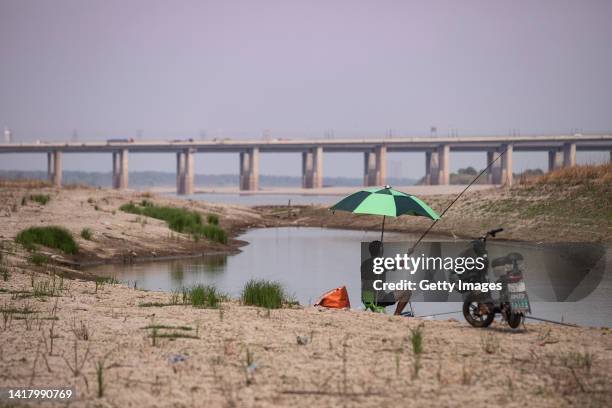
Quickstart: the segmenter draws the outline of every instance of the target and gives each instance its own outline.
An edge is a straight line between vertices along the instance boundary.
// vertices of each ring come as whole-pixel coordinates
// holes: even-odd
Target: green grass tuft
[[[207,223],[213,225],[218,225],[219,223],[219,219],[218,215],[214,214],[208,214],[207,219]]]
[[[36,298],[48,297],[59,296],[59,289],[60,288],[56,287],[55,281],[50,281],[47,280],[43,281],[38,281],[34,283],[32,290],[32,295]]]
[[[271,309],[281,308],[286,299],[285,292],[280,283],[263,280],[256,280],[252,279],[246,283],[241,296],[243,304],[263,307]]]
[[[172,304],[161,302],[144,302],[137,305],[140,307],[157,307],[172,306]]]
[[[50,200],[50,195],[46,194],[34,194],[29,196],[30,200],[37,202],[42,205],[46,205]]]
[[[76,254],[78,251],[78,246],[74,240],[72,234],[64,228],[56,226],[49,226],[45,227],[31,227],[21,231],[16,237],[15,241],[23,245],[26,249],[33,250],[39,245],[58,249],[67,254]]]
[[[217,308],[223,297],[217,290],[214,286],[204,285],[198,285],[191,288],[186,289],[186,295],[185,299],[194,307],[207,308]]]
[[[420,325],[414,329],[410,328],[411,332],[411,334],[410,338],[413,350],[414,355],[419,355],[422,353],[423,349],[423,327],[424,326]]]
[[[80,234],[83,239],[87,240],[91,240],[93,235],[91,229],[87,228],[83,228]]]
[[[217,224],[210,223],[208,224],[203,224],[201,215],[197,212],[175,207],[163,206],[157,206],[147,200],[142,200],[141,204],[137,205],[133,203],[125,204],[120,207],[120,210],[129,213],[141,215],[166,221],[170,229],[177,232],[190,234],[195,238],[205,237],[210,240],[222,243],[227,243],[227,235],[225,231],[218,226],[218,216],[216,219]]]
[[[49,258],[46,255],[38,253],[34,253],[30,256],[29,260],[31,263],[38,266],[45,265],[49,262]]]

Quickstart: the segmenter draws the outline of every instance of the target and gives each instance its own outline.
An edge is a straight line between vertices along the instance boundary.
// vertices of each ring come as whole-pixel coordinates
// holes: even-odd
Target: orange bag
[[[346,288],[347,287],[343,286],[332,290],[322,295],[320,299],[315,303],[315,306],[323,306],[323,307],[340,309],[345,308],[350,308],[350,303],[348,293]]]

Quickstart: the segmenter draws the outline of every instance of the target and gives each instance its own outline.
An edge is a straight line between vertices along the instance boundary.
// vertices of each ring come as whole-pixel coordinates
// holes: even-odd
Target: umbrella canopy
[[[423,216],[435,220],[440,219],[439,215],[424,202],[415,196],[404,193],[393,189],[388,185],[383,188],[377,187],[359,191],[346,197],[331,207],[332,212],[338,210],[352,212],[358,214],[364,214],[388,216],[395,217],[406,214],[406,215]]]

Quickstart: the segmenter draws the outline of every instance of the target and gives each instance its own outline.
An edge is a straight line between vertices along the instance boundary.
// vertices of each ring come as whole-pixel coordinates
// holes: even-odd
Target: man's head
[[[371,256],[374,257],[378,257],[382,256],[382,242],[377,240],[370,242],[368,248]]]

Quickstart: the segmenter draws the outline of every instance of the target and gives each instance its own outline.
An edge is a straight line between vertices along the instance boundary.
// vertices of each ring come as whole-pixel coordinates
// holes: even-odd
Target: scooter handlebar
[[[486,233],[479,238],[482,241],[486,241],[489,236],[494,237],[495,237],[496,234],[503,231],[505,229],[501,228],[497,228],[486,232]]]
[[[503,231],[505,229],[501,228],[496,228],[498,229],[494,229],[487,232],[487,235],[491,235],[491,236],[495,237],[496,234]]]

